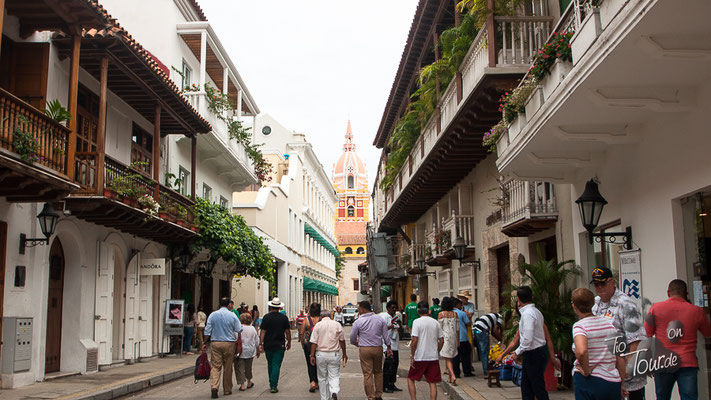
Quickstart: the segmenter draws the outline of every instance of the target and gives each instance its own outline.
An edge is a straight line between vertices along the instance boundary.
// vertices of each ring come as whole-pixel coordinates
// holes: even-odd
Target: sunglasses
[[[607,281],[603,282],[595,282],[594,281],[593,286],[597,288],[600,287],[604,287],[610,280],[608,279]]]

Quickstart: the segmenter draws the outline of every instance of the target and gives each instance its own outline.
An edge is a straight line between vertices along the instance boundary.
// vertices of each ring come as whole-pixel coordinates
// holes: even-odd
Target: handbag
[[[194,383],[198,384],[198,380],[203,380],[207,381],[210,377],[211,366],[208,360],[207,354],[204,350],[200,355],[196,361],[194,372]]]
[[[243,350],[243,345],[241,336],[241,332],[240,332],[236,341],[235,342],[235,356],[241,355],[241,354]]]

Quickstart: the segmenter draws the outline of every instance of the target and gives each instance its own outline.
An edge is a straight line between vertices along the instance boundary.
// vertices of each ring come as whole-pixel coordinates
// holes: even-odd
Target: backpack
[[[194,374],[194,383],[197,384],[199,380],[203,380],[207,381],[210,377],[210,373],[211,369],[206,352],[202,352],[196,361],[195,365]]]

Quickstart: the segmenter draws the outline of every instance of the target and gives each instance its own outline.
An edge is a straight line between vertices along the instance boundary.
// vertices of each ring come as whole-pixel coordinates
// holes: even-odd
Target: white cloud
[[[351,120],[358,152],[367,165],[371,190],[380,153],[372,144],[396,73],[418,0],[359,0],[355,1],[315,0],[252,0],[248,1],[200,0],[200,4],[230,55],[261,111],[270,114],[288,128],[305,133],[330,177],[333,164],[341,153],[348,119]]]

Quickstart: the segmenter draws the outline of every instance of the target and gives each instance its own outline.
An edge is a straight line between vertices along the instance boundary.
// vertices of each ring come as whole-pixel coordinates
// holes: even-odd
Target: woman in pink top
[[[585,288],[578,288],[572,292],[573,308],[579,319],[573,326],[573,350],[576,356],[573,372],[576,399],[595,400],[619,400],[627,394],[623,386],[625,371],[625,365],[623,359],[614,355],[609,349],[610,342],[606,339],[617,336],[617,331],[609,321],[599,316],[594,316],[592,312],[595,296],[591,291]]]

